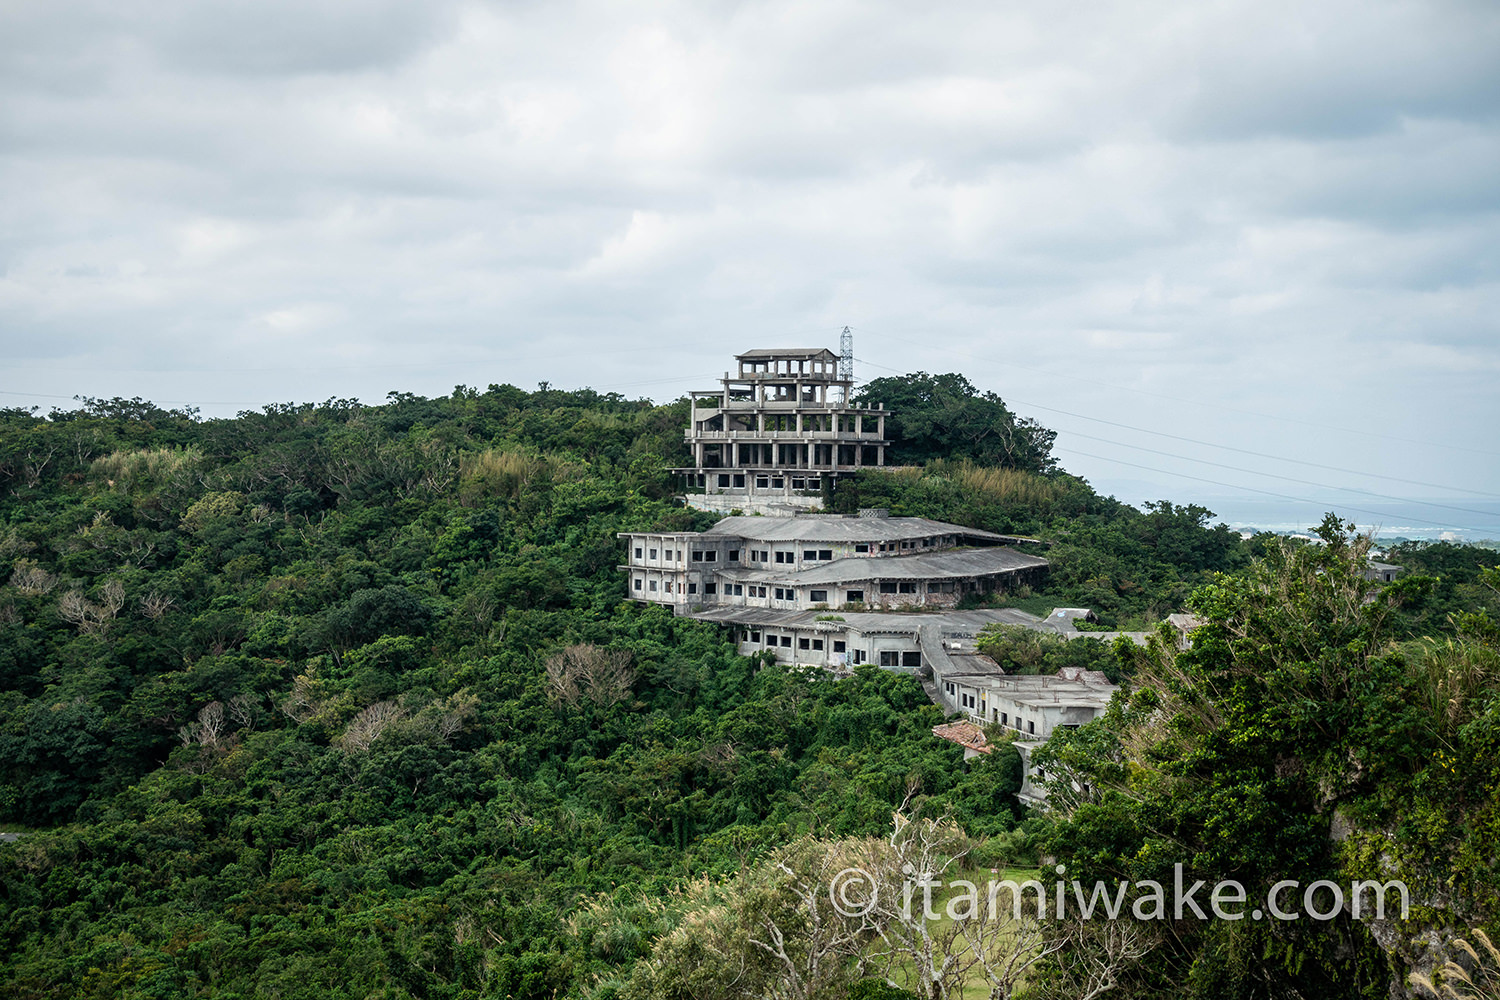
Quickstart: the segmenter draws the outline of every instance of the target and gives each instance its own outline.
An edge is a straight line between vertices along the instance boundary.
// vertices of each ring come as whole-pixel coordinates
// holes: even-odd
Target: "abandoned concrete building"
[[[959,608],[966,598],[1008,591],[1041,579],[1048,561],[1011,546],[1036,541],[918,517],[890,517],[883,511],[862,511],[859,516],[816,513],[835,478],[885,464],[885,410],[852,405],[852,380],[838,375],[839,356],[826,349],[750,350],[736,357],[739,372],[715,391],[692,393],[691,424],[684,434],[696,464],[681,470],[691,506],[731,513],[703,532],[624,532],[626,591],[632,600],[671,607],[674,613],[724,625],[743,655],[771,654],[781,662],[845,671],[863,663],[916,674],[933,700],[968,726],[1006,726],[1024,741],[1045,739],[1059,727],[1075,727],[1102,713],[1115,689],[1102,675],[1080,671],[1052,676],[1010,676],[975,648],[975,639],[988,624],[1008,624],[1075,637],[1093,617],[1087,609],[1058,608],[1042,618],[1014,608]],[[962,738],[941,732],[975,753],[969,729]],[[1027,783],[1022,798],[1035,802],[1039,793]]]
[[[963,718],[933,728],[934,735],[962,746],[966,759],[993,752],[994,746],[989,737],[997,726],[1013,734],[1012,744],[1022,759],[1022,784],[1016,795],[1025,805],[1045,805],[1049,793],[1044,783],[1050,776],[1032,762],[1032,756],[1058,729],[1075,729],[1103,714],[1117,689],[1101,672],[1066,667],[1053,676],[1006,675],[996,672],[993,662],[974,670],[944,674],[939,681],[943,697],[938,701],[951,711],[956,700]],[[1087,793],[1088,786],[1069,779],[1073,793]]]
[[[631,598],[685,608],[734,607],[792,611],[811,608],[916,609],[952,607],[967,594],[987,593],[1034,581],[1047,565],[1047,560],[1019,552],[1001,543],[1022,539],[921,518],[806,514],[793,517],[728,516],[702,533],[624,533]]]
[[[825,348],[751,350],[736,356],[737,373],[726,372],[719,389],[691,392],[691,422],[684,435],[695,465],[673,470],[683,478],[689,504],[706,509],[785,513],[822,506],[824,491],[838,478],[866,466],[884,466],[886,458],[885,412],[880,405],[858,406],[853,403],[853,381],[839,376],[839,355]]]

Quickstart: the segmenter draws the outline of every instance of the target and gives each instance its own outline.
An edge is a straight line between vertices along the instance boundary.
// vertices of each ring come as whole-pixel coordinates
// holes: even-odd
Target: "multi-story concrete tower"
[[[693,454],[694,466],[675,470],[685,478],[690,504],[708,509],[778,512],[821,505],[824,484],[860,468],[885,465],[885,412],[880,404],[860,407],[853,404],[853,380],[839,375],[840,355],[822,347],[754,350],[736,356],[737,374],[726,373],[719,389],[691,393],[692,412],[685,439]]]

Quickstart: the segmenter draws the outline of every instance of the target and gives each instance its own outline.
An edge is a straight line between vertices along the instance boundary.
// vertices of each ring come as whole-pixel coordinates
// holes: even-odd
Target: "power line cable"
[[[1046,375],[1135,393],[1151,397],[1233,413],[1335,431],[1424,446],[1434,446],[1493,457],[1500,457],[1500,453],[1438,441],[1413,439],[1360,429],[1342,427],[1280,415],[1244,410],[1219,404],[1164,394],[1089,378],[1068,373],[1021,364],[1011,359],[1001,360],[982,357],[934,344],[924,343],[924,349],[936,349],[967,360],[1007,366]]]
[[[1411,480],[1406,478],[1339,467],[1235,447],[1136,426],[1027,401],[1011,396],[1007,402],[1134,431],[1258,457],[1332,471],[1392,481],[1429,488],[1475,494],[1482,497],[1500,499],[1500,494],[1447,485]],[[899,373],[898,369],[865,361],[860,362]]]
[[[1073,454],[1165,475],[1207,483],[1228,488],[1247,491],[1319,507],[1320,502],[1291,495],[1194,476],[1160,469],[1116,458],[1095,455],[1064,445],[1059,449]],[[1402,520],[1413,520],[1440,527],[1465,531],[1474,531],[1475,529],[1450,522],[1441,522],[1409,515]],[[1390,512],[1378,512],[1345,504],[1341,504],[1343,509],[1382,518],[1388,517]]]
[[[1208,465],[1252,475],[1279,479],[1305,486],[1345,491],[1390,501],[1434,507],[1461,512],[1478,514],[1486,517],[1497,516],[1500,512],[1474,509],[1433,502],[1393,496],[1372,491],[1304,480],[1292,477],[1215,462],[1111,440],[1068,429],[1066,433],[1091,440],[1203,465]]]

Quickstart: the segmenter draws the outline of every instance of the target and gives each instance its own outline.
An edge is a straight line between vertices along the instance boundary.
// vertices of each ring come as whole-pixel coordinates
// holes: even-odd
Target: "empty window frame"
[[[827,603],[828,593],[826,590],[813,590],[809,592],[809,600],[813,603]]]
[[[885,650],[880,652],[880,666],[885,667],[893,667],[899,665],[899,659],[900,655],[898,651]]]

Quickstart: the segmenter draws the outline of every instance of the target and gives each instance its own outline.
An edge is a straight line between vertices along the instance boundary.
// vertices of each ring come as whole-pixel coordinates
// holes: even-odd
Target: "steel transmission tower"
[[[851,328],[846,325],[841,332],[840,347],[840,359],[838,373],[840,380],[852,381],[854,369],[853,336]]]

